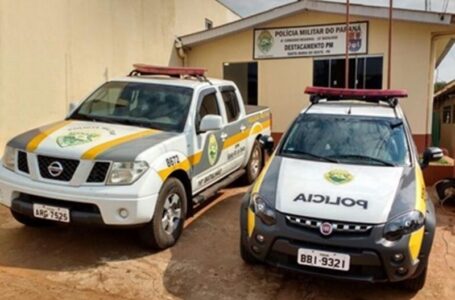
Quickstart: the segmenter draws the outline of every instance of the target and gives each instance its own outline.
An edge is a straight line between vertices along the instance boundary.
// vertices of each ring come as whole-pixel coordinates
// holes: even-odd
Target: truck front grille
[[[110,165],[110,163],[106,162],[96,162],[93,167],[89,176],[87,180],[88,183],[102,183],[105,181]]]
[[[309,229],[314,230],[319,230],[322,223],[327,222],[331,224],[334,232],[345,233],[367,233],[372,229],[373,225],[364,224],[348,223],[336,221],[328,221],[315,219],[304,217],[300,217],[287,215],[286,218],[289,223]]]
[[[79,160],[67,159],[58,158],[39,155],[38,158],[38,162],[40,173],[42,177],[48,179],[68,182],[72,179],[74,174],[76,170],[79,165]],[[50,173],[49,169],[51,165],[57,165],[62,167],[62,172],[58,175]]]
[[[22,151],[18,151],[17,159],[17,163],[18,169],[22,172],[29,174],[29,168],[27,158],[27,153]]]

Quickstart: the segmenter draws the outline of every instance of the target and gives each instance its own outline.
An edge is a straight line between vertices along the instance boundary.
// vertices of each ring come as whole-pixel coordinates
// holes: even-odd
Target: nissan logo
[[[333,228],[332,224],[328,223],[329,222],[325,222],[320,225],[320,233],[325,236],[330,236],[328,235],[332,234]]]
[[[51,176],[56,177],[60,176],[64,170],[64,169],[61,163],[57,161],[53,161],[48,167],[48,171]]]

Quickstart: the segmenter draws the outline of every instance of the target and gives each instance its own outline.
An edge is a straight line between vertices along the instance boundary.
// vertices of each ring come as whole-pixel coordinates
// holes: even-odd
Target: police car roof
[[[398,107],[394,108],[386,104],[382,103],[372,103],[356,101],[357,100],[349,101],[345,101],[339,102],[326,102],[322,101],[316,104],[311,105],[310,107],[302,111],[301,113],[316,114],[325,114],[346,115],[363,116],[380,117],[401,118],[401,111]]]

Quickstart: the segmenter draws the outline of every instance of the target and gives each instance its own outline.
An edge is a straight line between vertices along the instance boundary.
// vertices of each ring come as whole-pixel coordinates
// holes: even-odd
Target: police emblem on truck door
[[[211,134],[209,137],[208,142],[208,150],[207,148],[208,154],[208,159],[210,166],[213,166],[217,160],[219,151],[217,139],[216,139],[215,135]]]

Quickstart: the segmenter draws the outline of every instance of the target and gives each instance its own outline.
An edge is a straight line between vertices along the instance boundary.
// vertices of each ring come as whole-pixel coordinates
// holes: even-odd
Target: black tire
[[[26,226],[33,227],[43,227],[50,226],[54,223],[52,221],[44,220],[36,218],[30,217],[21,213],[19,213],[13,210],[10,210],[11,213],[14,219],[20,223]]]
[[[164,182],[159,194],[152,220],[150,222],[140,229],[139,234],[141,241],[148,247],[157,250],[162,250],[173,246],[178,240],[182,232],[187,209],[187,195],[184,186],[180,180],[171,177]],[[165,209],[165,203],[172,202],[171,198],[176,197],[173,195],[178,195],[180,204],[180,206],[176,205],[173,209],[175,213],[175,209],[180,209],[180,218],[175,221],[175,227],[170,225],[166,226],[163,223],[165,218],[169,217],[168,210]]]
[[[402,286],[409,291],[413,292],[417,292],[423,288],[425,284],[426,280],[427,270],[427,266],[425,266],[418,276],[404,281],[402,282]]]
[[[443,181],[438,183],[436,186],[436,191],[440,200],[440,201],[444,200],[447,196],[449,189],[455,189],[455,181],[451,180],[443,180]],[[453,196],[446,200],[453,201],[455,198],[455,196]]]
[[[253,145],[253,147],[246,167],[245,168],[244,182],[249,185],[253,183],[257,178],[262,170],[263,166],[264,156],[263,150],[259,142],[256,140]]]

